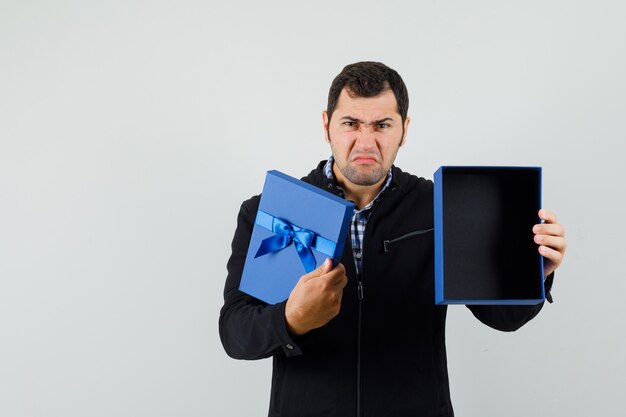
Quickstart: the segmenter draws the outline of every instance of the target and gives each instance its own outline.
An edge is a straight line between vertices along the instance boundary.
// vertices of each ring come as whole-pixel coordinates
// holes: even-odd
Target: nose
[[[367,151],[371,149],[376,147],[376,132],[368,128],[364,128],[366,129],[362,129],[357,133],[355,146],[358,151]]]

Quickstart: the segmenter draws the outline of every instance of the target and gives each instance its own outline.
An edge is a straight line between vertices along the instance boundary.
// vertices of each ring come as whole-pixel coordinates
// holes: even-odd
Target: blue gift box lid
[[[318,266],[327,258],[332,258],[334,265],[338,262],[342,254],[348,232],[349,222],[354,209],[354,204],[324,190],[275,170],[267,172],[266,178],[247,254],[240,286],[240,290],[270,304],[274,304],[285,300],[302,275],[308,273],[307,268]],[[277,224],[287,224],[295,231],[303,231],[313,235],[310,251],[314,265],[308,264],[299,253],[297,247],[300,241],[291,241],[286,247],[258,256],[259,249],[264,241],[273,242],[280,240],[281,233]]]
[[[541,167],[463,166],[441,166],[434,175],[435,281],[435,304],[537,304],[545,299],[543,280],[543,260],[533,239],[532,226],[540,222],[538,212],[541,207]]]

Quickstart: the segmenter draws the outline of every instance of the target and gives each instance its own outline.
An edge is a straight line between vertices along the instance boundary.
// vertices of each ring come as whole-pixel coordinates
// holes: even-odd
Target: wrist
[[[287,312],[285,312],[285,321],[288,332],[293,336],[301,336],[307,333],[309,330],[300,325],[298,320],[294,316],[294,314],[290,314]]]

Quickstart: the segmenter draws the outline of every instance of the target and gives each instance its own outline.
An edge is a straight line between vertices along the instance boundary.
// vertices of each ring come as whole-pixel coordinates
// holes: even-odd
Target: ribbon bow
[[[316,267],[316,259],[311,251],[316,239],[316,235],[314,232],[300,228],[281,219],[273,217],[271,230],[276,234],[263,240],[254,258],[262,256],[269,253],[277,252],[287,247],[293,243],[304,267],[307,273],[313,271]]]

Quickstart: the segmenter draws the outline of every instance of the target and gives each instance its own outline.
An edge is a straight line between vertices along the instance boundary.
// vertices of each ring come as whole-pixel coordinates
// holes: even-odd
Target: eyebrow
[[[350,116],[344,116],[339,120],[345,121],[349,121],[357,123],[363,124],[365,123],[364,121],[354,117]],[[392,121],[394,120],[390,117],[386,117],[381,119],[373,121],[371,124],[373,125],[380,124],[386,122]]]

